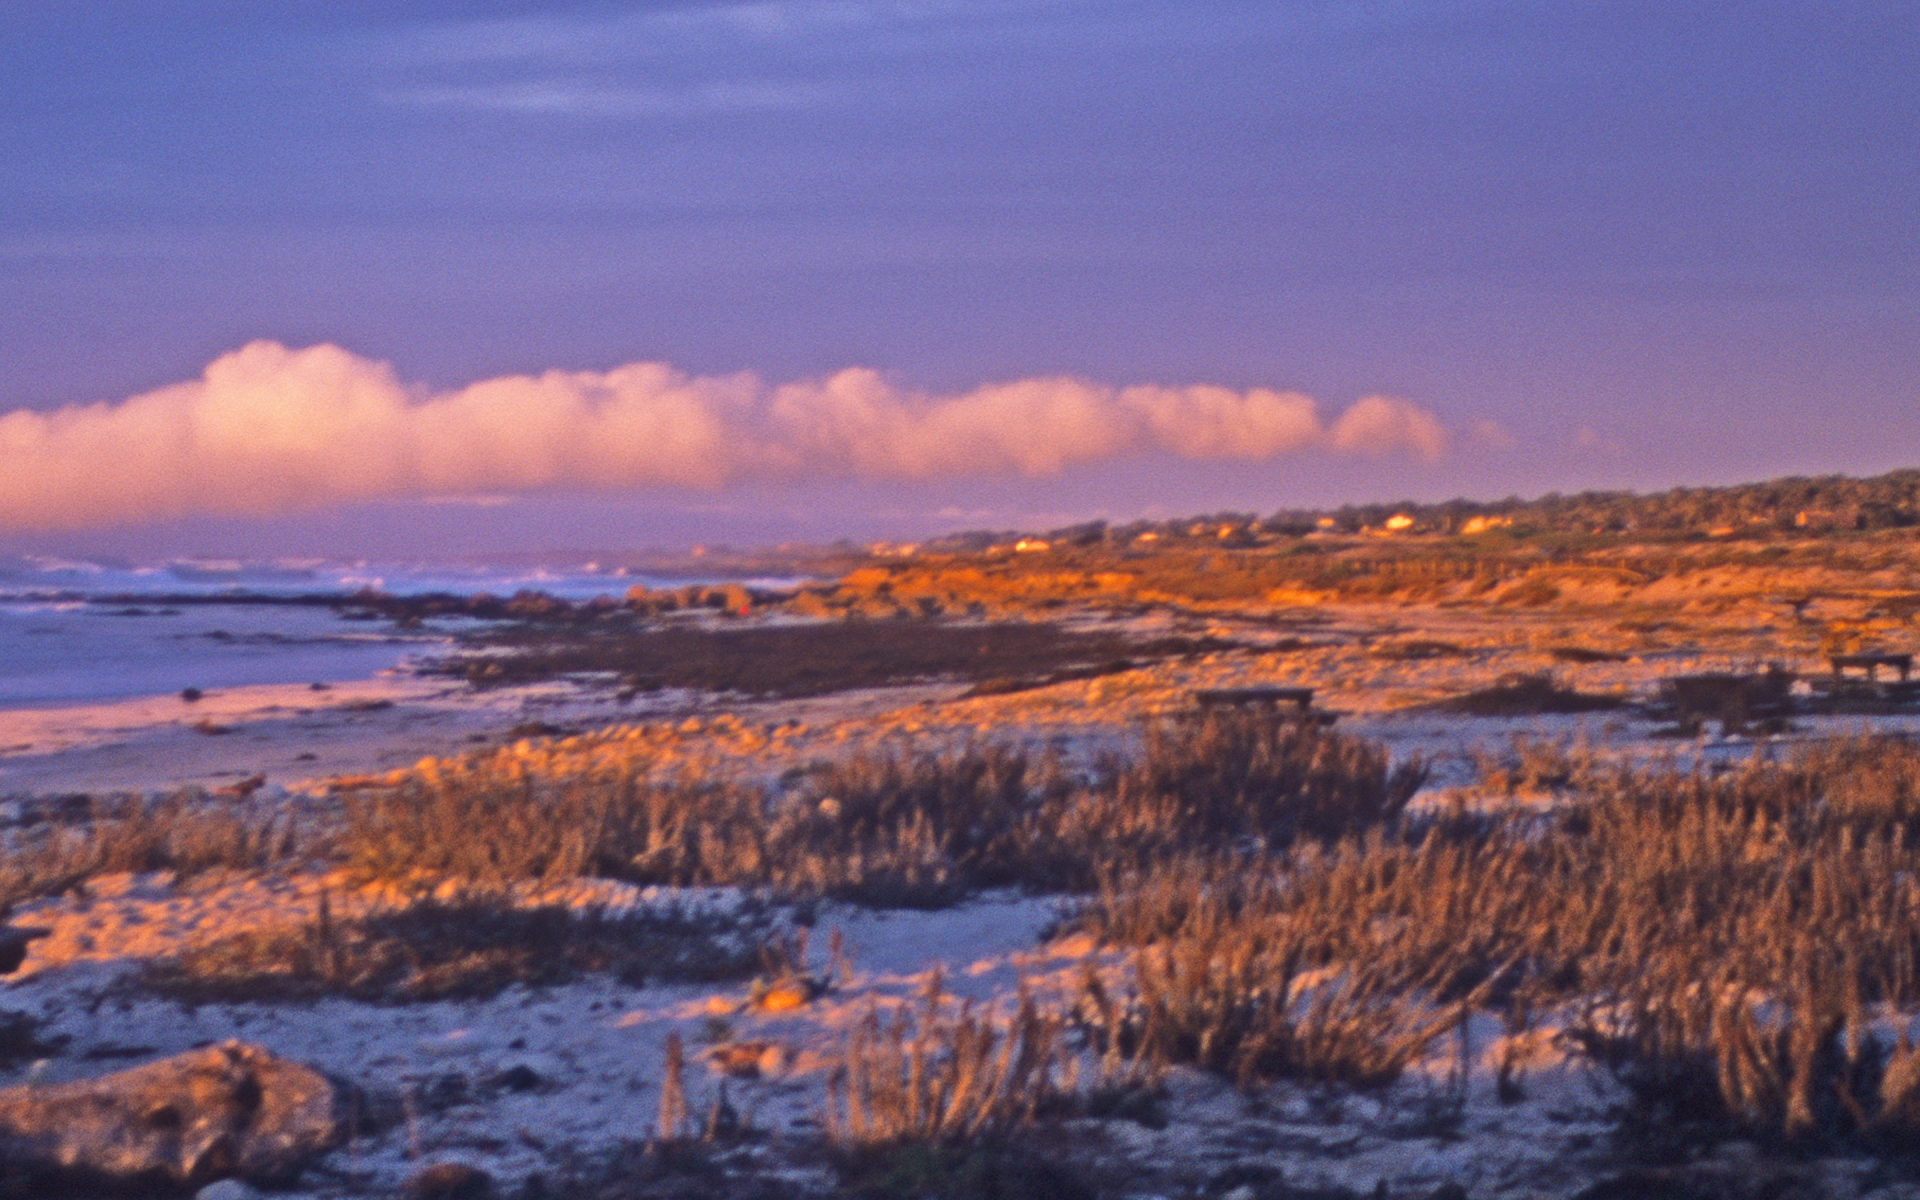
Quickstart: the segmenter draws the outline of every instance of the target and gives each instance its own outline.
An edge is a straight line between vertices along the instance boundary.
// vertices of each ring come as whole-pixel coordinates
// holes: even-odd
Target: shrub
[[[956,1007],[945,994],[943,981],[936,971],[925,987],[917,1007],[902,1007],[887,1021],[871,1006],[849,1038],[832,1075],[825,1124],[829,1137],[841,1148],[865,1150],[903,1144],[972,1144],[999,1139],[1032,1120],[1046,1102],[1071,1087],[1062,1018],[1043,1012],[1023,987],[1016,1011],[1003,1021],[965,1001]]]
[[[484,649],[431,664],[431,671],[463,678],[476,687],[496,687],[577,675],[613,676],[620,686],[644,692],[681,688],[769,697],[800,697],[945,679],[973,683],[999,679],[1085,678],[1101,672],[1096,667],[1136,658],[1155,659],[1236,647],[1233,643],[1207,644],[1177,637],[1140,641],[1115,630],[1064,628],[1049,621],[950,622],[916,615],[923,605],[913,604],[914,614],[880,620],[846,619],[724,628],[678,625],[542,623],[486,630],[474,636]],[[891,612],[896,602],[888,595],[882,605]]]
[[[393,787],[352,801],[341,843],[349,862],[368,877],[402,881],[453,878],[492,887],[523,880],[602,875],[645,883],[761,885],[793,894],[837,896],[886,905],[943,905],[980,886],[1090,889],[1104,871],[1191,849],[1285,845],[1300,837],[1327,839],[1396,818],[1425,775],[1419,763],[1392,766],[1382,748],[1278,715],[1228,713],[1158,724],[1143,732],[1139,750],[1075,778],[1058,759],[1003,742],[916,753],[902,748],[862,751],[777,788],[720,778],[657,777],[647,749],[616,742],[591,743],[571,753],[515,748],[461,763],[428,762]]]
[[[710,981],[751,976],[767,954],[766,936],[758,937],[734,915],[702,915],[674,909],[622,912],[594,909],[578,911],[559,905],[519,906],[502,897],[468,896],[450,900],[426,899],[352,918],[334,918],[325,899],[313,921],[233,934],[161,961],[147,971],[145,983],[163,994],[190,1001],[286,1001],[341,996],[380,1003],[489,996],[511,985],[544,986],[564,983],[589,973],[607,973],[636,984],[649,980]]]
[[[184,876],[218,868],[257,869],[295,860],[304,847],[295,820],[283,811],[232,806],[231,802],[215,802],[192,790],[158,797],[80,797],[61,806],[52,817],[22,830],[0,867],[0,902],[9,905],[30,897],[55,894],[98,875],[122,872],[172,871]]]
[[[1790,709],[1793,674],[1776,667],[1757,674],[1709,673],[1670,677],[1661,682],[1657,706],[1685,726],[1697,728],[1705,719],[1719,720],[1727,733],[1741,733],[1751,719],[1779,718]]]
[[[1560,684],[1550,672],[1507,675],[1492,685],[1434,704],[1433,708],[1439,711],[1486,717],[1581,713],[1619,708],[1626,703],[1624,696],[1587,693]]]
[[[1875,1015],[1920,1004],[1920,885],[1911,868],[1912,818],[1920,755],[1901,741],[1853,738],[1723,775],[1662,765],[1568,772],[1569,798],[1550,813],[1498,813],[1481,822],[1437,821],[1264,857],[1195,857],[1114,878],[1086,910],[1085,925],[1110,943],[1136,947],[1132,977],[1119,999],[1087,1003],[1128,1052],[1199,1063],[1249,1080],[1305,1074],[1362,1082],[1386,1078],[1421,1051],[1447,1014],[1484,1004],[1515,1016],[1556,1011],[1640,1096],[1711,1114],[1720,1127],[1786,1141],[1911,1135],[1920,1116],[1920,1058]]]
[[[1229,711],[1148,729],[1142,754],[1116,769],[1113,793],[1122,806],[1168,801],[1178,809],[1161,815],[1162,841],[1179,848],[1181,831],[1195,845],[1237,845],[1254,838],[1271,849],[1285,848],[1297,838],[1329,840],[1396,820],[1426,777],[1426,767],[1417,760],[1393,766],[1384,747],[1277,714]]]

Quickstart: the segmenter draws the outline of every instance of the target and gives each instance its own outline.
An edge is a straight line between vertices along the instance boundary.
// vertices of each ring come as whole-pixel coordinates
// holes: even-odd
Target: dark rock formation
[[[259,1046],[230,1041],[91,1080],[0,1089],[0,1169],[9,1177],[43,1179],[51,1186],[172,1187],[186,1189],[229,1177],[264,1183],[291,1181],[309,1163],[339,1143],[346,1132],[347,1097],[343,1088],[312,1067],[278,1058]]]

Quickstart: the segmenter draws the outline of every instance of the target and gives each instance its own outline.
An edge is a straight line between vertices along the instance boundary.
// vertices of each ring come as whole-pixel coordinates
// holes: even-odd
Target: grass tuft
[[[1664,766],[1566,769],[1564,802],[1550,812],[1495,814],[1477,823],[1436,823],[1293,847],[1281,856],[1197,856],[1114,877],[1082,918],[1108,944],[1136,947],[1128,990],[1113,998],[1088,985],[1088,1024],[1129,1054],[1197,1064],[1249,1081],[1310,1076],[1360,1084],[1389,1080],[1469,1008],[1499,1011],[1513,1026],[1550,1013],[1640,1097],[1651,1127],[1672,1127],[1671,1113],[1694,1113],[1722,1136],[1731,1131],[1783,1144],[1876,1142],[1920,1132],[1920,1055],[1889,1015],[1920,1007],[1920,889],[1911,867],[1920,753],[1903,740],[1865,738],[1809,747],[1782,764],[1758,760],[1731,774]]]
[[[767,953],[766,940],[742,929],[738,915],[704,915],[672,910],[617,912],[601,909],[580,911],[557,905],[522,907],[492,896],[428,900],[352,918],[336,918],[324,901],[315,919],[296,925],[243,932],[186,950],[149,968],[144,981],[153,991],[188,1002],[263,1002],[308,1001],[334,996],[388,1003],[489,997],[512,985],[555,986],[591,974],[609,974],[636,986],[648,981],[705,982],[751,977]]]
[[[890,1020],[871,1007],[850,1036],[832,1076],[825,1125],[830,1139],[843,1149],[864,1150],[907,1144],[971,1145],[1000,1140],[1033,1120],[1046,1100],[1071,1089],[1063,1019],[1043,1011],[1023,987],[1016,1012],[1004,1021],[945,995],[943,980],[935,973],[915,1006],[901,1007]]]
[[[20,830],[0,865],[0,903],[8,906],[30,898],[58,894],[101,874],[169,871],[183,877],[215,869],[258,870],[297,860],[305,848],[299,827],[286,812],[238,807],[191,790],[157,798],[73,796],[49,817]]]
[[[1519,716],[1541,714],[1567,714],[1611,710],[1626,704],[1625,697],[1607,694],[1588,693],[1563,685],[1549,672],[1508,675],[1490,686],[1439,702],[1433,706],[1438,711],[1485,717]]]
[[[1277,848],[1300,838],[1326,839],[1396,818],[1425,776],[1419,764],[1392,765],[1376,745],[1272,714],[1223,713],[1151,726],[1136,751],[1076,777],[1058,758],[1006,743],[984,743],[933,752],[886,749],[858,752],[782,785],[658,774],[646,750],[599,742],[565,754],[518,747],[460,762],[425,764],[392,789],[363,795],[351,804],[342,846],[361,876],[404,884],[451,878],[486,887],[590,875],[648,883],[768,886],[793,895],[828,895],[880,906],[940,907],[982,887],[1019,885],[1041,890],[1089,889],[1117,862],[1140,863],[1192,850],[1253,844]]]

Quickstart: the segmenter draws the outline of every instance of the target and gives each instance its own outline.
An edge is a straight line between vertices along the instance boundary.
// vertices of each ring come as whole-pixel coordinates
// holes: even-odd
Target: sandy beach
[[[16,824],[62,795],[179,792],[245,812],[277,808],[324,823],[354,796],[516,764],[531,778],[589,778],[604,760],[773,784],[862,753],[950,754],[970,745],[1017,744],[1081,770],[1137,747],[1145,724],[1183,717],[1204,691],[1279,685],[1313,688],[1313,710],[1402,763],[1424,764],[1413,813],[1560,804],[1552,786],[1489,776],[1490,764],[1525,759],[1527,746],[1576,747],[1605,761],[1735,764],[1778,757],[1829,734],[1920,729],[1920,714],[1804,716],[1774,733],[1713,727],[1677,737],[1647,708],[1672,676],[1751,673],[1769,661],[1809,678],[1824,670],[1817,640],[1769,607],[1692,622],[1633,652],[1568,652],[1597,639],[1563,613],[1328,602],[1289,616],[1165,613],[1091,619],[1145,642],[1175,634],[1221,647],[1007,692],[948,681],[763,700],[674,690],[623,697],[603,679],[558,679],[490,688],[401,668],[324,686],[277,684],[0,712],[0,789]],[[18,904],[12,921],[45,929],[0,1004],[33,1019],[44,1052],[17,1061],[8,1078],[55,1081],[236,1036],[315,1064],[408,1105],[402,1124],[362,1137],[303,1178],[302,1191],[326,1197],[392,1193],[432,1162],[461,1162],[523,1192],[615,1160],[654,1137],[671,1039],[692,1048],[691,1102],[743,1122],[753,1136],[714,1147],[732,1177],[778,1180],[794,1194],[834,1194],[841,1177],[818,1140],[837,1057],[869,1014],[917,1010],[932,989],[1008,1020],[1023,993],[1068,1013],[1091,974],[1125,987],[1127,955],[1056,931],[1080,902],[1067,896],[989,890],[933,909],[876,909],[834,900],[772,907],[754,889],[638,887],[601,879],[516,886],[510,904],[603,914],[706,913],[746,938],[812,934],[795,971],[824,982],[820,994],[788,1012],[758,1006],[759,982],[637,984],[600,976],[465,999],[380,1003],[338,997],[286,1002],[167,998],[141,982],[156,964],[235,938],[386,911],[407,896],[336,865],[284,863],[269,870],[96,875],[60,894]],[[1287,1186],[1422,1197],[1456,1185],[1470,1195],[1565,1197],[1618,1166],[1607,1134],[1624,1099],[1619,1083],[1548,1025],[1513,1030],[1483,1012],[1432,1045],[1392,1086],[1342,1093],[1305,1080],[1247,1091],[1216,1075],[1179,1066],[1159,1077],[1152,1121],[1072,1118],[1054,1131],[1113,1196],[1191,1196],[1253,1161],[1283,1163]],[[1434,706],[1451,698],[1547,676],[1579,694],[1612,698],[1600,712],[1472,716]],[[1844,1156],[1798,1169],[1833,1195],[1848,1195],[1870,1165]]]

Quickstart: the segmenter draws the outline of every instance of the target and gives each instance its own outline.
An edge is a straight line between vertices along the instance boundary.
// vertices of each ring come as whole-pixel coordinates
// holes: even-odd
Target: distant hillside
[[[1028,537],[1068,546],[1202,538],[1212,541],[1327,531],[1345,533],[1388,528],[1411,533],[1454,534],[1499,529],[1536,533],[1724,536],[1743,532],[1868,530],[1920,526],[1920,469],[1904,469],[1864,480],[1845,476],[1795,477],[1722,487],[1678,488],[1645,495],[1623,491],[1481,501],[1458,499],[1437,503],[1402,502],[1344,506],[1334,509],[1288,509],[1265,516],[1232,512],[1114,525],[1101,520],[1042,532],[972,531],[935,538],[921,545],[927,551],[974,551]]]
[[[1438,532],[1460,532],[1473,518],[1510,520],[1514,526],[1555,532],[1692,533],[1756,527],[1775,529],[1878,529],[1920,525],[1920,469],[1906,469],[1865,480],[1843,476],[1795,477],[1715,488],[1677,488],[1646,495],[1629,492],[1585,492],[1573,495],[1552,494],[1532,500],[1509,499],[1490,503],[1456,500],[1430,505],[1348,507],[1331,513],[1300,514],[1294,519],[1330,517],[1345,529],[1378,524],[1397,512],[1413,517],[1416,527]]]

